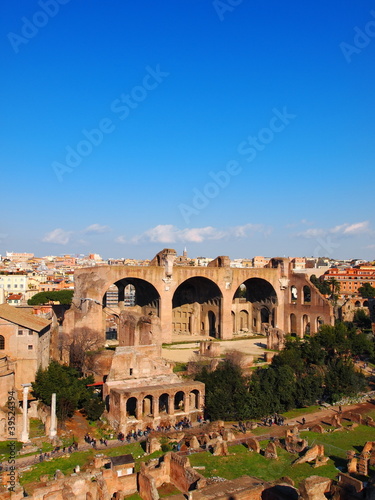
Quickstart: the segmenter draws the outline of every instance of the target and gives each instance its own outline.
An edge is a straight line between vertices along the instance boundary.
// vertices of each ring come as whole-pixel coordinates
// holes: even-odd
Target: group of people
[[[125,437],[124,433],[120,432],[118,433],[117,438],[118,440],[122,442],[125,440],[129,443],[133,440],[133,441],[137,441],[139,438],[146,437],[152,431],[151,427],[147,426],[147,427],[144,431],[140,430],[136,430],[130,431]]]
[[[86,433],[84,437],[85,442],[89,444],[95,449],[97,449],[97,440],[93,437],[89,435],[91,434]],[[101,438],[100,441],[101,444],[105,444],[106,445],[106,440]],[[105,440],[105,443],[104,442]]]
[[[67,453],[65,452],[71,453],[78,450],[78,443],[74,441],[71,445],[67,447],[66,446],[60,447],[62,446],[57,446],[50,452],[41,453],[38,458],[39,458],[39,462],[41,462],[52,457],[56,454],[60,452]]]
[[[147,437],[149,433],[153,431],[162,432],[168,432],[172,430],[180,431],[184,429],[191,428],[192,424],[190,420],[186,417],[185,417],[174,425],[168,425],[166,426],[162,425],[158,425],[155,430],[153,427],[147,426],[145,430],[135,430],[129,431],[127,435],[122,432],[118,432],[117,439],[122,442],[126,440],[128,444],[132,441],[136,441],[144,437]]]
[[[263,418],[262,421],[263,425],[271,427],[273,424],[281,426],[284,425],[285,418],[282,416],[276,413],[274,415]]]
[[[183,418],[183,419],[176,424],[174,426],[175,430],[181,431],[182,429],[191,428],[192,426],[191,421],[186,417]]]

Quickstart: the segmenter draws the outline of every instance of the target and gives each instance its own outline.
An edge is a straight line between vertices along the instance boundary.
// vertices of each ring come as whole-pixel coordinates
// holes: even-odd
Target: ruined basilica
[[[161,344],[177,339],[179,335],[190,336],[196,340],[209,337],[226,340],[238,334],[267,334],[271,343],[280,346],[285,332],[302,337],[308,333],[314,334],[322,323],[333,324],[333,311],[329,303],[302,273],[294,272],[288,258],[273,258],[265,268],[231,268],[229,257],[217,257],[206,267],[194,267],[186,265],[176,265],[176,250],[165,249],[158,253],[148,266],[104,266],[76,270],[73,303],[64,320],[64,334],[72,338],[81,330],[88,331],[105,341],[108,331],[117,338],[118,346],[115,351],[103,353],[101,369],[94,372],[97,383],[102,384],[109,422],[116,430],[124,433],[149,427],[174,425],[183,419],[195,422],[202,416],[204,403],[204,384],[195,381],[185,381],[173,373],[172,366],[161,357]]]

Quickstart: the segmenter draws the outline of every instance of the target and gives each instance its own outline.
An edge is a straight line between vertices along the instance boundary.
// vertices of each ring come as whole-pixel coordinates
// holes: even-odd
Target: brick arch
[[[221,313],[221,303],[223,296],[219,286],[211,279],[201,276],[194,276],[183,281],[175,290],[172,296],[172,318],[173,330],[175,333],[192,334],[202,334],[215,337],[219,337],[220,333]]]
[[[128,285],[133,285],[135,289],[135,305],[142,307],[149,305],[151,306],[154,302],[159,302],[161,298],[160,294],[154,285],[145,279],[132,277],[133,276],[128,276],[116,281],[111,285],[115,285],[118,289],[118,298],[119,304],[124,304],[124,294],[125,290]],[[103,296],[103,306],[105,306],[105,297],[109,287],[104,293]],[[154,307],[158,309],[157,305]]]
[[[193,275],[188,277],[184,279],[180,282],[175,284],[175,285],[170,287],[171,297],[172,295],[172,302],[178,288],[179,288],[185,284],[187,284],[191,280],[200,279],[209,282],[215,287],[221,298],[223,297],[223,291],[220,285],[220,283],[214,282],[216,281],[210,278],[212,277],[208,277],[201,274],[195,274]]]
[[[72,306],[64,318],[64,332],[68,335],[73,335],[76,328],[84,326],[94,330],[105,338],[103,324],[105,317],[102,307],[102,297],[110,285],[125,279],[141,279],[153,286],[160,297],[160,342],[172,342],[174,321],[172,307],[173,296],[181,285],[192,278],[210,280],[219,291],[220,301],[216,306],[220,325],[218,336],[223,339],[231,339],[234,332],[232,310],[237,318],[241,306],[233,307],[233,296],[240,285],[248,280],[259,279],[258,283],[265,281],[271,285],[276,293],[275,326],[287,331],[289,322],[289,315],[293,312],[299,315],[309,308],[313,319],[316,314],[321,315],[326,323],[333,323],[333,315],[330,305],[307,280],[305,276],[301,276],[291,272],[286,259],[276,259],[272,266],[261,268],[232,268],[228,262],[221,260],[222,267],[217,266],[199,267],[173,265],[173,254],[170,259],[155,260],[148,266],[126,266],[120,265],[78,269],[75,273],[75,289]],[[297,303],[290,303],[290,288],[293,283],[300,290],[303,284],[311,285],[312,301],[310,305],[301,304],[300,297]],[[207,328],[202,320],[195,330],[198,335]],[[257,332],[262,330],[259,328],[260,318],[249,317],[252,329],[254,320],[257,322]]]

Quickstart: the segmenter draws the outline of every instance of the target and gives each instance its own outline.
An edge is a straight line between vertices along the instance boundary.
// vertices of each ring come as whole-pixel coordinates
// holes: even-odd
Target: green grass
[[[33,466],[31,470],[22,474],[21,483],[23,485],[30,483],[39,481],[40,475],[47,474],[52,478],[56,470],[61,470],[64,474],[68,474],[72,473],[75,466],[79,465],[82,470],[92,459],[97,452],[94,449],[82,452],[73,452],[69,458],[57,458],[52,460],[39,463]],[[135,460],[136,471],[139,471],[141,461],[147,461],[153,458],[158,458],[164,454],[161,450],[149,455],[145,455],[141,443],[137,442],[118,446],[115,448],[110,448],[100,452],[107,456],[112,457],[127,454],[132,454]]]
[[[124,500],[142,500],[142,499],[139,495],[138,493],[135,493],[129,496],[124,497]]]
[[[187,367],[187,363],[179,362],[175,362],[175,365],[173,369],[173,372],[177,373],[179,372],[186,371]]]
[[[31,438],[41,437],[45,435],[45,427],[43,423],[40,419],[32,418],[30,420],[30,438],[33,439]]]
[[[0,459],[3,460],[7,460],[9,457],[9,452],[10,450],[9,445],[9,441],[4,441],[0,442]],[[20,442],[16,442],[16,451],[17,453],[22,447],[22,443]],[[18,457],[18,452],[17,454]]]
[[[159,498],[166,498],[173,495],[181,494],[181,491],[179,490],[173,485],[169,483],[164,483],[163,485],[158,488]]]
[[[330,459],[326,465],[315,469],[310,464],[292,465],[297,457],[288,453],[284,450],[277,448],[278,460],[267,459],[262,455],[251,452],[243,445],[228,446],[229,457],[215,457],[207,452],[194,454],[189,457],[192,466],[205,466],[205,471],[198,471],[207,477],[218,476],[228,479],[233,479],[243,475],[250,475],[258,477],[265,481],[272,481],[284,476],[291,477],[297,486],[303,479],[312,475],[319,475],[333,479],[339,472],[338,466],[346,470],[346,450],[354,449],[357,453],[361,451],[366,441],[375,441],[375,429],[362,425],[351,431],[343,431],[321,434],[309,432],[301,432],[301,437],[308,439],[310,448],[316,444],[323,444],[325,448],[325,453]],[[267,428],[258,428],[260,434],[267,434]],[[268,441],[261,441],[261,448],[265,447]]]
[[[326,477],[334,478],[339,472],[331,459],[328,464],[319,468],[319,472],[315,472],[311,465],[307,464],[303,464],[293,467],[292,462],[296,461],[296,456],[290,454],[283,450],[278,448],[278,460],[273,460],[267,459],[262,455],[251,452],[241,444],[228,447],[228,450],[231,455],[227,457],[215,457],[208,452],[192,455],[189,458],[192,466],[205,466],[205,470],[199,472],[206,477],[215,476],[219,476],[228,479],[234,479],[243,475],[248,475],[257,477],[265,481],[272,481],[284,476],[291,477],[297,486],[303,479],[317,473]]]
[[[310,446],[312,443],[317,444],[324,444],[326,455],[332,456],[336,456],[339,458],[345,458],[347,450],[353,449],[357,452],[360,451],[366,442],[375,440],[375,429],[364,425],[360,425],[352,431],[346,430],[336,432],[321,434],[308,431],[301,432],[301,437],[308,439]]]
[[[320,407],[319,405],[315,405],[305,408],[299,408],[291,410],[282,414],[282,416],[286,418],[286,419],[295,418],[319,411]]]
[[[373,410],[371,410],[365,413],[366,414],[362,416],[368,416],[374,419],[375,421],[375,409]]]
[[[184,341],[180,341],[169,343],[164,343],[162,344],[162,348],[169,348],[176,345],[191,344],[199,344],[200,341],[196,339],[191,339],[193,340]],[[217,339],[212,339],[215,340]]]
[[[57,470],[59,470],[65,474],[72,474],[75,466],[79,465],[82,469],[94,455],[94,450],[90,450],[83,452],[74,452],[69,458],[65,457],[59,458],[49,461],[42,462],[33,466],[32,470],[24,472],[21,477],[20,480],[21,485],[25,485],[32,482],[38,482],[41,475],[47,474],[51,479]]]
[[[51,443],[47,442],[42,442],[41,450],[43,453],[52,451],[52,450],[54,447]]]

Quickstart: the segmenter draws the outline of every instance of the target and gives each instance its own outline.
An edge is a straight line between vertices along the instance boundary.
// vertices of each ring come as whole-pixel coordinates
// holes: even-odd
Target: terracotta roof
[[[20,300],[22,298],[22,294],[10,294],[7,298],[7,300]]]
[[[11,322],[29,329],[35,331],[39,332],[45,328],[52,322],[29,312],[7,304],[0,304],[0,318],[4,319]]]

